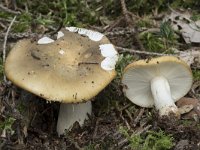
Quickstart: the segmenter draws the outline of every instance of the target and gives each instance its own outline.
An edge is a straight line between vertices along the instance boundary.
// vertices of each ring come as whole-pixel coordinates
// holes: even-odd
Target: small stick
[[[160,53],[150,52],[137,50],[131,49],[120,47],[116,47],[116,48],[120,54],[121,53],[126,52],[130,53],[134,54],[132,53],[139,54],[149,55],[158,56],[176,56],[176,54],[172,55],[174,54],[166,54]]]
[[[94,62],[80,62],[79,61],[78,66],[86,64],[86,65],[95,64],[95,65],[100,63]]]
[[[142,129],[138,131],[136,131],[135,135],[140,135],[145,132],[149,130],[152,126],[153,125],[148,125]]]
[[[31,38],[29,37],[33,38],[37,36],[41,37],[40,36],[42,35],[38,35],[34,33],[25,32],[23,33],[10,33],[7,38],[9,39],[16,40],[24,38]],[[0,32],[0,42],[1,40],[2,39],[5,37],[6,33]],[[16,20],[15,22],[17,22]]]
[[[0,26],[4,29],[6,29],[6,26],[1,22],[0,21]]]
[[[141,118],[144,113],[145,109],[143,108],[141,108],[138,115],[137,116],[134,120],[134,126],[135,128],[138,122],[139,122]]]
[[[6,48],[8,35],[14,22],[16,18],[16,15],[11,22],[7,30],[6,34],[4,38],[3,49],[3,65],[5,63],[6,55]],[[4,81],[7,82],[5,75],[4,73]]]
[[[95,128],[93,134],[92,139],[95,139],[98,131],[99,123],[101,120],[100,118],[97,118],[95,125]]]
[[[136,32],[134,28],[125,29],[127,28],[120,30],[117,31],[107,32],[106,31],[104,35],[108,36],[121,35],[130,34],[134,34]]]
[[[2,5],[0,5],[0,9],[4,11],[12,14],[17,15],[22,14],[18,11],[15,11],[7,8]]]
[[[129,26],[133,23],[132,22],[130,16],[128,15],[128,11],[126,5],[125,0],[120,0],[122,9],[122,12],[125,18],[125,19]]]

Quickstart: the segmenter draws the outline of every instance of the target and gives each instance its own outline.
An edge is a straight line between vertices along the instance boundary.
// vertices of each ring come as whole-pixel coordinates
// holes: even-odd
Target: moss
[[[165,134],[164,131],[161,130],[157,131],[147,131],[145,135],[137,135],[128,133],[128,130],[123,127],[120,127],[120,132],[128,139],[131,149],[146,150],[150,150],[148,149],[155,150],[167,150],[172,148],[173,146],[173,140],[174,140],[172,136],[170,135]]]
[[[200,6],[200,1],[186,0],[174,0],[176,1],[172,1],[171,6],[176,8],[180,8],[180,7],[188,9],[189,8],[198,9]]]
[[[95,150],[96,148],[95,149],[95,144],[89,143],[90,144],[86,146],[85,145],[84,150]]]
[[[143,43],[145,48],[149,51],[155,52],[159,52],[171,53],[171,49],[176,46],[177,41],[178,37],[173,30],[169,22],[162,22],[160,26],[160,32],[156,32],[154,33],[148,32],[142,33],[140,34],[140,38]]]
[[[119,57],[118,61],[116,65],[116,69],[117,73],[118,73],[117,78],[121,78],[121,77],[123,73],[124,68],[129,64],[135,59],[133,55],[127,54],[120,54]]]
[[[19,0],[17,3],[18,7],[23,9],[22,14],[18,15],[14,26],[12,30],[15,32],[23,32],[28,31],[31,29],[29,28],[35,29],[35,25],[40,26],[38,25],[42,25],[47,28],[52,27],[50,29],[54,28],[58,28],[59,24],[81,27],[96,24],[94,25],[99,25],[101,24],[100,17],[102,17],[106,18],[106,17],[104,13],[107,13],[107,9],[105,12],[102,11],[103,7],[102,6],[102,2],[98,1],[95,1],[87,2],[84,0],[79,1],[77,0],[63,0],[53,1],[43,0],[45,1],[37,0],[28,2],[24,0]],[[12,20],[14,16],[11,14],[4,12],[0,12],[0,17],[6,19]],[[107,2],[106,1],[105,5],[111,5],[115,2],[111,0]],[[33,32],[35,32],[34,29]],[[25,10],[26,7],[26,12]]]
[[[200,70],[193,70],[192,73],[193,71],[193,76],[194,80],[200,80]]]
[[[7,118],[2,122],[0,122],[0,132],[2,132],[4,130],[11,133],[11,135],[14,134],[14,130],[12,129],[12,125],[13,125],[16,119],[12,118],[13,117],[9,117]]]
[[[154,11],[156,10],[160,11],[163,11],[167,9],[167,5],[170,3],[167,3],[163,0],[157,0],[153,1],[145,0],[135,0],[127,2],[127,6],[129,6],[130,11],[132,11],[136,13],[139,13],[141,15],[147,14],[151,14],[153,10]]]
[[[144,16],[141,20],[140,18],[136,24],[137,27],[150,27],[148,28],[153,27],[153,22],[151,18],[147,16],[145,18]]]
[[[144,46],[148,51],[157,52],[164,52],[165,46],[161,38],[158,34],[155,34],[147,32],[148,33],[141,34],[140,37],[141,41],[143,42]]]

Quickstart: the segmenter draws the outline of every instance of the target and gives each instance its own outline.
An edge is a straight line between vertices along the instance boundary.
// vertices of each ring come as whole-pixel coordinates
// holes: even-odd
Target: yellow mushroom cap
[[[166,78],[169,84],[171,92],[172,99],[176,102],[179,98],[183,97],[188,92],[191,87],[192,83],[192,74],[191,70],[187,64],[183,61],[176,57],[172,56],[162,56],[164,57],[154,58],[150,60],[140,60],[128,65],[125,69],[123,74],[122,81],[122,82],[125,86],[124,91],[127,98],[137,105],[141,106],[142,107],[153,107],[154,103],[154,101],[151,90],[151,80],[157,76],[162,76]]]
[[[95,41],[91,40],[86,36],[81,35],[77,33],[65,30],[61,32],[65,35],[60,36],[57,40],[48,43],[42,44],[38,44],[37,42],[33,42],[29,39],[19,41],[11,51],[8,56],[6,60],[5,67],[5,72],[8,79],[18,86],[30,92],[35,94],[48,100],[59,101],[65,103],[73,103],[85,101],[89,100],[95,96],[111,82],[116,75],[116,71],[114,69],[110,70],[105,70],[101,67],[101,63],[104,59],[99,48],[99,45],[104,44],[110,44],[110,42],[104,35],[101,40]]]

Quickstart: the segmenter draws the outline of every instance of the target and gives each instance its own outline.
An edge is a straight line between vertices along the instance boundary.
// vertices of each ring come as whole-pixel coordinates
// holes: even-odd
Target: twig
[[[6,34],[4,38],[3,49],[3,65],[5,63],[6,55],[6,48],[8,35],[14,22],[16,18],[16,15],[11,22],[7,30]],[[7,82],[5,75],[4,73],[4,81]]]
[[[149,130],[152,126],[153,125],[147,125],[147,126],[135,132],[135,135],[140,135],[145,132]]]
[[[4,11],[12,14],[17,15],[22,14],[18,11],[15,11],[7,8],[7,7],[2,6],[4,5],[0,5],[0,9]]]
[[[123,16],[125,17],[125,20],[128,25],[130,28],[134,28],[136,32],[133,34],[133,39],[136,43],[140,49],[141,51],[145,51],[145,49],[142,43],[139,38],[138,31],[137,26],[136,28],[135,21],[133,19],[133,14],[127,10],[127,6],[126,5],[125,0],[120,0],[122,9]]]
[[[3,142],[1,142],[0,147],[0,149],[4,149],[3,148],[6,144],[6,140],[3,140]]]
[[[123,21],[123,17],[121,17],[119,18],[104,31],[108,32],[112,31],[111,30],[117,26]]]
[[[38,35],[35,33],[23,32],[25,33],[10,33],[7,38],[10,39],[14,40],[12,39],[16,40],[24,38],[33,38],[38,36],[38,37],[42,36],[40,34]],[[0,32],[0,42],[1,40],[2,39],[5,37],[6,33]]]
[[[79,61],[78,66],[83,65],[89,65],[92,64],[90,65],[94,64],[95,65],[100,63],[94,62],[80,62]]]
[[[128,116],[130,120],[131,123],[133,119],[132,115],[128,109],[125,109],[125,111]]]
[[[122,9],[122,12],[128,25],[131,26],[132,26],[133,23],[129,15],[126,5],[125,0],[120,0]]]
[[[6,29],[6,26],[1,22],[0,21],[0,26],[4,29]]]
[[[134,125],[133,123],[134,127],[136,127],[137,123],[139,122],[141,118],[144,113],[145,109],[143,108],[141,108],[138,115],[137,116],[134,121]]]
[[[9,23],[13,20],[2,18],[0,18],[1,23],[2,22],[6,22],[7,23],[8,22]],[[20,21],[16,21],[14,22],[18,22]]]
[[[123,123],[124,121],[129,131],[131,128],[131,127],[126,119],[123,117],[122,112],[120,112],[120,117],[123,121]]]
[[[95,125],[95,127],[92,138],[95,139],[98,131],[99,123],[101,120],[100,118],[97,118]]]
[[[129,52],[127,53],[136,54],[150,55],[153,56],[179,56],[176,54],[166,54],[160,53],[150,52],[137,50],[131,49],[120,47],[115,47],[118,51],[120,53]]]
[[[129,107],[130,105],[131,107],[131,103],[128,104],[123,107],[119,109],[120,112]]]
[[[159,33],[160,31],[160,29],[158,28],[149,28],[151,29],[147,29],[141,32],[141,34],[150,33],[148,32],[153,33]]]
[[[134,34],[136,32],[134,28],[124,28],[122,29],[114,31],[106,32],[105,31],[104,35],[109,36],[113,36],[116,35],[114,36],[119,35]]]

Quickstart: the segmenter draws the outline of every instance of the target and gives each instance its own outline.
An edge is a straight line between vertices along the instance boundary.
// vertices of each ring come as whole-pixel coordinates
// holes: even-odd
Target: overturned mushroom
[[[185,95],[191,87],[192,83],[192,74],[190,69],[185,62],[175,57],[171,56],[164,56],[162,57],[156,58],[149,60],[142,60],[134,62],[126,67],[123,75],[122,82],[126,87],[124,90],[125,94],[128,98],[130,100],[134,103],[142,107],[151,107],[155,106],[159,112],[161,116],[165,115],[169,115],[169,113],[173,113],[179,117],[179,112],[175,102]]]
[[[56,101],[61,102],[57,125],[57,131],[59,135],[64,133],[64,130],[72,126],[75,121],[78,121],[81,125],[87,117],[87,113],[91,114],[91,104],[90,100],[109,84],[116,74],[115,70],[115,66],[117,59],[117,53],[105,57],[102,55],[102,51],[114,51],[116,52],[113,46],[107,38],[100,33],[85,29],[77,28],[77,31],[88,31],[81,34],[64,29],[58,33],[58,39],[54,41],[46,37],[41,39],[37,42],[32,42],[28,39],[19,41],[11,51],[8,56],[5,65],[5,71],[6,75],[14,84],[49,101]],[[108,58],[112,60],[115,58],[115,63],[109,61],[102,63]],[[87,33],[89,32],[90,36],[93,35],[92,39],[88,38]],[[110,45],[103,48],[99,47],[105,44],[105,45]],[[96,37],[96,40],[92,40]]]

